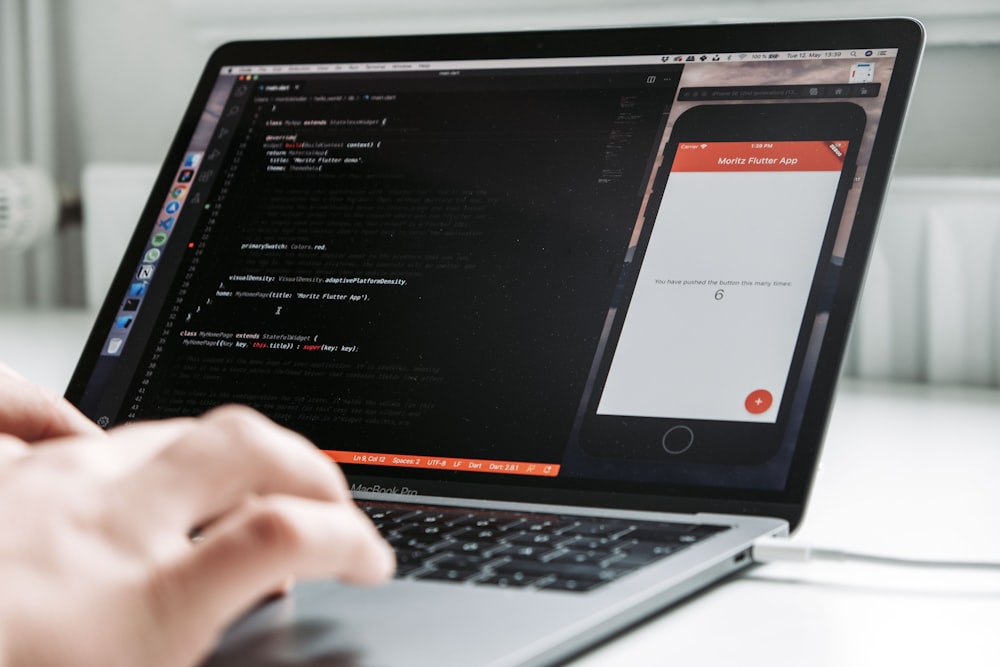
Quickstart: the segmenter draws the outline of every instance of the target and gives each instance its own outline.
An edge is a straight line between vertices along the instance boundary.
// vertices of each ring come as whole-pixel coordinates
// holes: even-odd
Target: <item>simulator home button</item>
[[[677,455],[682,454],[688,450],[692,445],[694,441],[694,433],[689,427],[682,425],[678,425],[667,430],[662,439],[662,447],[668,454]]]

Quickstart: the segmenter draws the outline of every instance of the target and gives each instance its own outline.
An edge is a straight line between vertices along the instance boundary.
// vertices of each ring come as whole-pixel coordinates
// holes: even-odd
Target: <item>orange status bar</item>
[[[559,473],[560,465],[547,463],[476,459],[434,456],[327,450],[321,451],[337,463],[373,465],[396,467],[488,473],[554,477]]]

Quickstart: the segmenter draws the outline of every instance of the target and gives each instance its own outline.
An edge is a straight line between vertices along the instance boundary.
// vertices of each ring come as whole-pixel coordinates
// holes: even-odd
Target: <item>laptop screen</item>
[[[831,342],[828,321],[839,294],[856,295],[861,270],[843,271],[860,218],[862,266],[875,214],[858,211],[899,56],[897,44],[870,35],[861,42],[777,50],[725,50],[726,40],[708,40],[702,50],[633,47],[596,56],[585,46],[502,56],[502,36],[479,53],[437,56],[419,38],[376,57],[378,39],[351,58],[347,47],[236,45],[222,48],[211,61],[71,386],[69,397],[101,425],[197,413],[228,401],[248,404],[308,437],[350,473],[365,479],[442,480],[504,485],[780,492],[787,487],[818,367],[839,364],[845,323]],[[899,121],[897,101],[875,181],[881,190]],[[824,381],[827,403],[836,371]]]

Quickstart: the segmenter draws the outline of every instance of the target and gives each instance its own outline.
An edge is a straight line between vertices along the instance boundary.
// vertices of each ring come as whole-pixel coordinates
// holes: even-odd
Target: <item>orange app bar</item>
[[[320,450],[337,463],[372,465],[425,469],[448,470],[462,472],[475,472],[499,474],[511,474],[548,477],[558,476],[560,464],[460,458],[453,457],[342,451],[332,450]]]
[[[848,141],[811,141],[700,142],[686,142],[679,144],[672,168],[673,172],[708,172],[841,171]]]

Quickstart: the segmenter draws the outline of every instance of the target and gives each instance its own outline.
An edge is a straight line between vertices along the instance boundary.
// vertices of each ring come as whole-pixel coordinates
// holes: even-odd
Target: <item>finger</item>
[[[170,639],[177,645],[191,645],[207,650],[216,635],[236,616],[276,589],[290,576],[301,578],[333,577],[356,584],[378,584],[390,578],[395,566],[394,556],[368,519],[352,504],[323,502],[278,495],[249,499],[207,531],[203,540],[176,561],[154,581],[152,596],[164,628],[174,627],[181,635]]]
[[[20,439],[0,434],[0,465],[19,458],[25,455],[29,450],[26,444]]]
[[[0,363],[0,430],[28,442],[34,442],[71,435],[93,435],[102,433],[101,429],[67,401],[48,389],[32,383],[7,366]]]
[[[247,495],[287,494],[320,500],[351,502],[350,495],[340,469],[304,438],[275,424],[261,415],[247,408],[228,407],[215,410],[196,420],[186,422],[179,427],[167,422],[168,434],[149,433],[156,441],[152,455],[124,483],[136,486],[138,492],[151,496],[149,503],[158,504],[179,522],[178,527],[186,530],[207,523],[241,503]],[[134,440],[132,433],[125,433],[122,440]]]
[[[302,579],[332,577],[354,584],[375,585],[391,577],[395,567],[395,555],[368,517],[353,503],[327,502],[276,494],[248,497],[237,509],[206,529],[203,540],[191,554],[191,561],[197,569],[220,567],[237,559],[246,566],[246,572],[234,572],[231,577],[237,589],[243,587],[239,582],[246,578],[259,580],[263,589],[268,590],[291,577]]]

